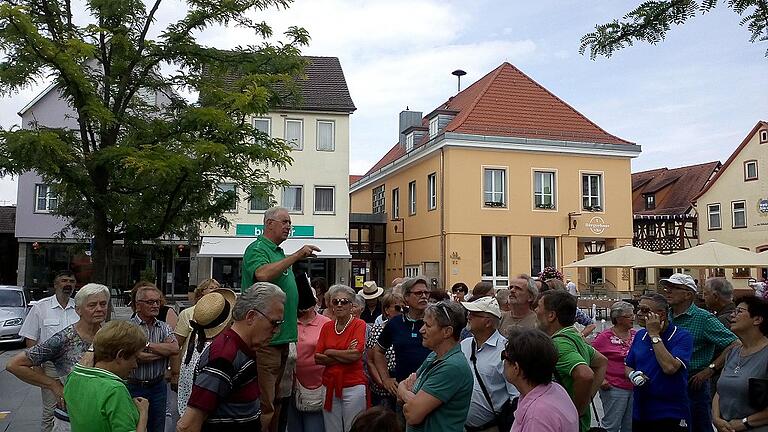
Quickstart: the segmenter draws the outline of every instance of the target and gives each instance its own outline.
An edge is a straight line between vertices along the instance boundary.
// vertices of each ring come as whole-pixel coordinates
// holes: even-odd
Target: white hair
[[[366,299],[361,295],[363,294],[356,294],[353,299],[353,302],[357,307],[364,308],[366,304]]]
[[[266,210],[264,214],[263,220],[263,224],[266,225],[267,221],[271,219],[273,219],[274,220],[276,215],[282,211],[288,213],[288,209],[285,208],[280,206],[275,206]]]
[[[337,293],[344,293],[350,301],[355,301],[356,293],[352,288],[346,285],[340,284],[335,284],[329,288],[329,298],[333,298]]]
[[[94,283],[90,283],[83,286],[76,294],[74,299],[76,307],[81,307],[86,302],[87,298],[93,295],[102,293],[106,294],[105,295],[108,302],[110,298],[110,293],[109,289],[105,285]]]
[[[263,313],[267,313],[274,300],[278,300],[284,303],[286,298],[285,294],[277,285],[267,282],[256,282],[239,297],[236,302],[233,313],[233,317],[235,321],[243,321],[250,310],[258,310]]]

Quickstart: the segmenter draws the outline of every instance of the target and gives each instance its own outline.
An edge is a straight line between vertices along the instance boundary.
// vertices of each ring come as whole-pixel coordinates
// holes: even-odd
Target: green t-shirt
[[[297,325],[298,291],[296,280],[290,266],[275,279],[268,281],[280,287],[286,293],[286,299],[284,307],[284,322],[281,326],[279,331],[271,340],[271,345],[281,345],[297,341],[298,330]],[[242,290],[246,290],[255,283],[255,271],[261,266],[283,260],[286,256],[281,248],[264,236],[260,236],[249,245],[244,252],[241,284]]]
[[[139,413],[125,384],[117,375],[103,369],[86,367],[76,364],[68,377],[64,390],[64,395],[70,420],[72,431],[83,432],[128,432],[136,430],[139,419]]]
[[[573,390],[573,385],[574,381],[571,374],[576,366],[583,364],[589,366],[594,356],[595,351],[593,347],[586,343],[579,332],[570,325],[558,331],[552,336],[552,340],[558,352],[558,358],[555,375],[556,379],[565,389],[572,400],[574,395]],[[591,419],[590,410],[588,409],[579,417],[580,428],[580,432],[587,432],[590,427]]]
[[[416,394],[421,390],[440,400],[442,404],[428,415],[420,425],[406,427],[408,432],[459,432],[463,431],[469,408],[473,389],[474,379],[470,368],[465,357],[461,351],[461,345],[457,344],[441,359],[437,359],[434,352],[430,353],[416,372],[417,378],[412,391]]]

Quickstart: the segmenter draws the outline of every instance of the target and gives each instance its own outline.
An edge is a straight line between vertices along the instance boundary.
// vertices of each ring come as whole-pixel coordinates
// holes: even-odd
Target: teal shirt
[[[298,330],[297,325],[298,291],[296,280],[290,266],[275,279],[268,281],[278,286],[285,292],[286,296],[284,307],[284,322],[280,327],[279,333],[275,334],[270,343],[272,345],[281,345],[297,341]],[[242,280],[241,289],[246,290],[255,283],[255,271],[264,265],[280,261],[287,258],[282,249],[264,236],[260,236],[246,248],[243,258]]]
[[[68,377],[64,390],[64,395],[70,420],[72,431],[83,432],[127,432],[136,430],[139,419],[139,413],[123,381],[116,375],[104,369],[86,367],[76,364]]]
[[[437,359],[434,352],[429,354],[416,373],[417,378],[412,391],[416,394],[422,390],[443,402],[439,407],[427,415],[421,425],[407,426],[407,432],[463,432],[470,405],[474,381],[472,373],[465,357],[461,351],[461,345],[457,343],[453,348],[446,353],[442,359]]]
[[[689,367],[689,376],[691,376],[707,367],[713,361],[715,352],[719,352],[738,339],[728,328],[726,328],[723,324],[715,315],[692,304],[688,310],[681,314],[675,317],[670,316],[671,322],[678,326],[687,330],[692,334],[694,343],[692,356]]]
[[[555,367],[555,375],[556,379],[565,389],[572,400],[574,395],[573,387],[574,381],[572,375],[573,370],[579,365],[585,365],[589,367],[594,356],[595,349],[586,342],[578,331],[573,326],[568,326],[555,333],[552,337],[552,341],[556,348],[558,353],[558,360]],[[589,430],[591,421],[591,414],[590,409],[586,409],[584,413],[580,415],[579,419],[580,431],[585,432]]]

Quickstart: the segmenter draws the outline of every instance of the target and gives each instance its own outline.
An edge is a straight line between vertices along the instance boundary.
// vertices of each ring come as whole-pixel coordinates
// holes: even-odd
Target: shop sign
[[[263,225],[247,224],[236,224],[236,236],[258,236],[262,234],[264,227]],[[314,226],[310,225],[308,226],[296,225],[292,227],[289,237],[314,237]]]
[[[590,231],[597,235],[603,234],[611,225],[607,224],[603,218],[599,216],[594,216],[589,222],[584,225],[591,230]]]

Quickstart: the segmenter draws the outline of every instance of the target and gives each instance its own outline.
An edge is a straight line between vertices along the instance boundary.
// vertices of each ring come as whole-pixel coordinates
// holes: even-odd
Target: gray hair
[[[531,303],[535,303],[539,295],[539,291],[536,285],[536,281],[529,275],[525,274],[518,274],[518,278],[526,281],[529,294],[531,298]]]
[[[431,289],[429,283],[424,276],[418,276],[413,278],[407,278],[401,283],[402,293],[404,296],[410,293],[412,289],[416,284],[421,283],[425,285],[429,291]]]
[[[508,288],[501,288],[496,292],[496,296],[495,297],[500,306],[503,304],[505,304],[509,303],[509,299],[510,291]]]
[[[366,304],[366,299],[360,294],[356,294],[353,299],[353,302],[356,306],[360,308],[364,308]]]
[[[612,323],[616,325],[616,320],[621,316],[628,311],[628,312],[633,313],[634,311],[634,307],[631,303],[624,301],[617,301],[611,305],[610,310],[610,318]]]
[[[705,285],[712,289],[713,292],[719,297],[725,300],[731,301],[733,297],[733,286],[730,281],[725,278],[718,277],[714,277],[706,280]]]
[[[459,341],[462,329],[466,327],[466,319],[464,307],[459,303],[444,300],[428,306],[425,311],[425,315],[430,314],[441,328],[451,326],[453,329],[453,338]]]
[[[285,211],[286,213],[290,212],[286,208],[279,206],[275,206],[266,210],[263,217],[263,224],[266,225],[267,221],[267,220],[272,219],[274,220],[276,215],[280,212]]]
[[[110,298],[110,290],[105,285],[94,283],[90,283],[83,286],[75,295],[75,306],[80,308],[84,304],[89,296],[97,294],[104,293],[108,302]]]
[[[233,315],[235,321],[241,321],[245,319],[249,311],[257,309],[263,313],[267,313],[268,309],[272,306],[272,302],[278,300],[284,304],[287,295],[276,285],[268,282],[257,282],[243,292],[237,300],[234,308]]]
[[[352,288],[346,285],[340,284],[335,284],[329,288],[329,297],[332,299],[336,294],[341,293],[346,294],[347,298],[351,301],[355,302],[356,292]]]
[[[658,293],[650,293],[642,296],[640,299],[643,300],[643,299],[652,301],[657,304],[657,309],[661,309],[668,310],[669,308],[669,304],[665,296]]]

